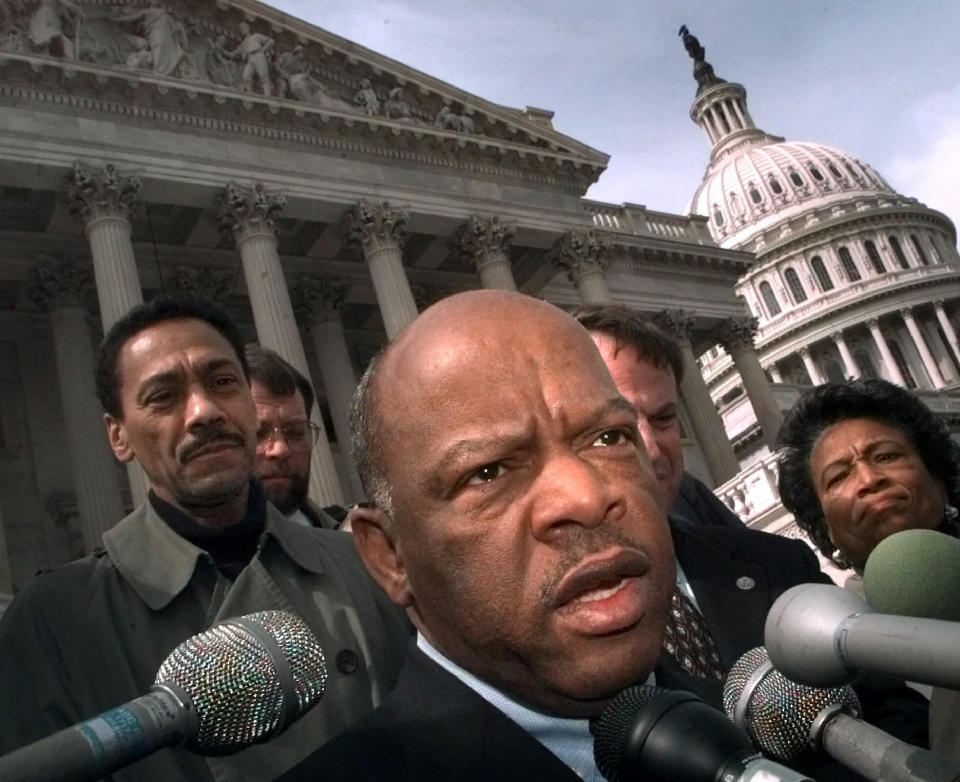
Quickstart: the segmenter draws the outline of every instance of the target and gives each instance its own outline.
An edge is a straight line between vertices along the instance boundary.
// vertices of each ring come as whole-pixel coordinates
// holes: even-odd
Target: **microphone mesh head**
[[[157,672],[156,684],[174,684],[186,692],[195,706],[199,727],[198,734],[186,743],[191,750],[206,755],[230,754],[251,744],[266,741],[291,721],[282,722],[285,695],[281,677],[268,647],[244,626],[227,621],[186,640],[170,653]],[[265,611],[242,617],[261,626],[273,639],[290,669],[293,683],[297,717],[312,707],[323,694],[327,679],[327,671],[323,653],[314,634],[298,616],[284,611]]]
[[[653,686],[637,685],[626,689],[619,693],[604,710],[600,717],[590,726],[594,737],[594,757],[598,769],[609,782],[619,782],[622,755],[628,734],[636,722],[637,717],[649,703],[669,690]]]
[[[773,668],[754,688],[752,693],[745,693],[749,698],[746,719],[748,732],[755,745],[765,753],[781,761],[788,762],[809,757],[815,750],[810,741],[811,728],[817,717],[827,706],[840,705],[845,712],[858,716],[860,712],[859,700],[851,687],[817,688],[795,683]],[[754,672],[770,660],[764,647],[757,647],[742,655],[729,672],[724,685],[723,702],[726,713],[732,720],[738,702]]]

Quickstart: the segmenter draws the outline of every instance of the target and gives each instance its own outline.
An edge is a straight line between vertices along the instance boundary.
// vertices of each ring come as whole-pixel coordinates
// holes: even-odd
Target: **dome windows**
[[[874,269],[878,275],[886,273],[886,269],[875,245],[872,241],[867,240],[864,244],[868,257]]]
[[[824,182],[824,177],[820,170],[816,165],[811,163],[808,167],[808,169],[813,179],[819,182]]]
[[[794,299],[795,303],[799,304],[807,299],[806,293],[795,269],[791,267],[786,269],[784,273],[785,279]]]
[[[827,165],[828,170],[832,176],[838,180],[842,180],[843,176],[839,169],[835,166],[833,162],[828,162]]]
[[[847,247],[839,247],[838,254],[843,269],[848,281],[853,282],[859,281],[861,277],[859,272]]]
[[[775,176],[771,174],[769,178],[769,184],[771,189],[774,194],[779,195],[783,194],[783,189],[780,182]]]
[[[898,239],[896,236],[890,235],[888,239],[890,245],[893,250],[896,259],[901,269],[909,269],[909,263],[905,255]]]
[[[780,306],[773,291],[772,287],[769,282],[764,281],[759,284],[759,290],[767,310],[769,318],[780,314],[781,310]]]
[[[754,204],[759,204],[764,200],[762,195],[755,185],[751,182],[748,186],[749,188],[748,193],[751,200]]]
[[[826,268],[820,256],[814,256],[811,260],[811,266],[819,284],[821,291],[826,292],[833,289],[834,285]]]
[[[929,261],[925,252],[917,236],[915,235],[911,235],[911,241],[913,245],[921,264],[925,266],[929,265]]]
[[[788,175],[791,182],[794,186],[799,187],[804,187],[804,182],[802,178],[798,172],[791,166],[788,170]]]
[[[715,203],[713,206],[713,218],[715,225],[719,227],[724,225],[724,218],[722,213],[718,206]]]

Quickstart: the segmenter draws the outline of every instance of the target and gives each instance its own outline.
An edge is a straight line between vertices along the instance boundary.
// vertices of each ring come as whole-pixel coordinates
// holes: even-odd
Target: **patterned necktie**
[[[719,680],[723,679],[719,654],[705,622],[697,609],[678,587],[673,595],[665,629],[663,649],[675,659],[687,673],[697,678],[713,678]]]

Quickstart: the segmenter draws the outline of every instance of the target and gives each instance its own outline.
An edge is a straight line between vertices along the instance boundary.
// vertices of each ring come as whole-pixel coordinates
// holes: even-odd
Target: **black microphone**
[[[795,683],[773,668],[765,648],[757,647],[742,655],[729,672],[724,687],[724,708],[730,718],[748,733],[755,744],[766,753],[787,763],[810,758],[822,751],[835,760],[869,779],[887,782],[954,782],[960,779],[960,765],[948,761],[933,753],[903,742],[860,719],[861,707],[855,692],[848,686],[821,689]]]
[[[591,729],[594,735],[594,756],[597,767],[609,782],[629,782],[633,779],[654,782],[813,782],[808,777],[760,756],[753,747],[748,736],[714,708],[692,693],[641,685],[624,690],[609,704]]]
[[[775,601],[768,614],[765,626],[765,644],[775,668],[791,679],[814,687],[829,687],[853,682],[861,670],[893,675],[906,679],[960,690],[960,622],[874,613],[867,602],[851,591],[836,586],[810,583],[795,586],[787,590]]]
[[[184,746],[201,755],[226,755],[276,736],[319,701],[326,687],[327,673],[324,656],[315,635],[297,615],[283,611],[264,611],[224,622],[179,644],[162,663],[151,692],[123,705],[0,757],[0,779],[4,782],[84,782],[96,780],[165,747]]]

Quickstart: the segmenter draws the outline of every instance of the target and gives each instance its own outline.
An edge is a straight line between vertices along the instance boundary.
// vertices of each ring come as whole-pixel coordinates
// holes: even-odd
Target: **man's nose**
[[[645,418],[640,418],[638,422],[638,431],[651,462],[655,462],[662,455],[653,429],[649,422]]]
[[[205,426],[224,421],[225,415],[217,402],[206,389],[201,388],[192,390],[188,396],[186,406],[186,424],[187,428],[198,426]]]
[[[264,457],[276,459],[283,459],[288,457],[292,452],[284,435],[276,429],[271,429],[266,438],[258,443],[258,450]]]
[[[531,522],[534,537],[544,541],[562,532],[563,528],[571,525],[592,528],[607,520],[615,520],[624,514],[626,507],[626,500],[598,467],[574,451],[555,455],[545,464],[535,482],[533,489],[535,493]]]

